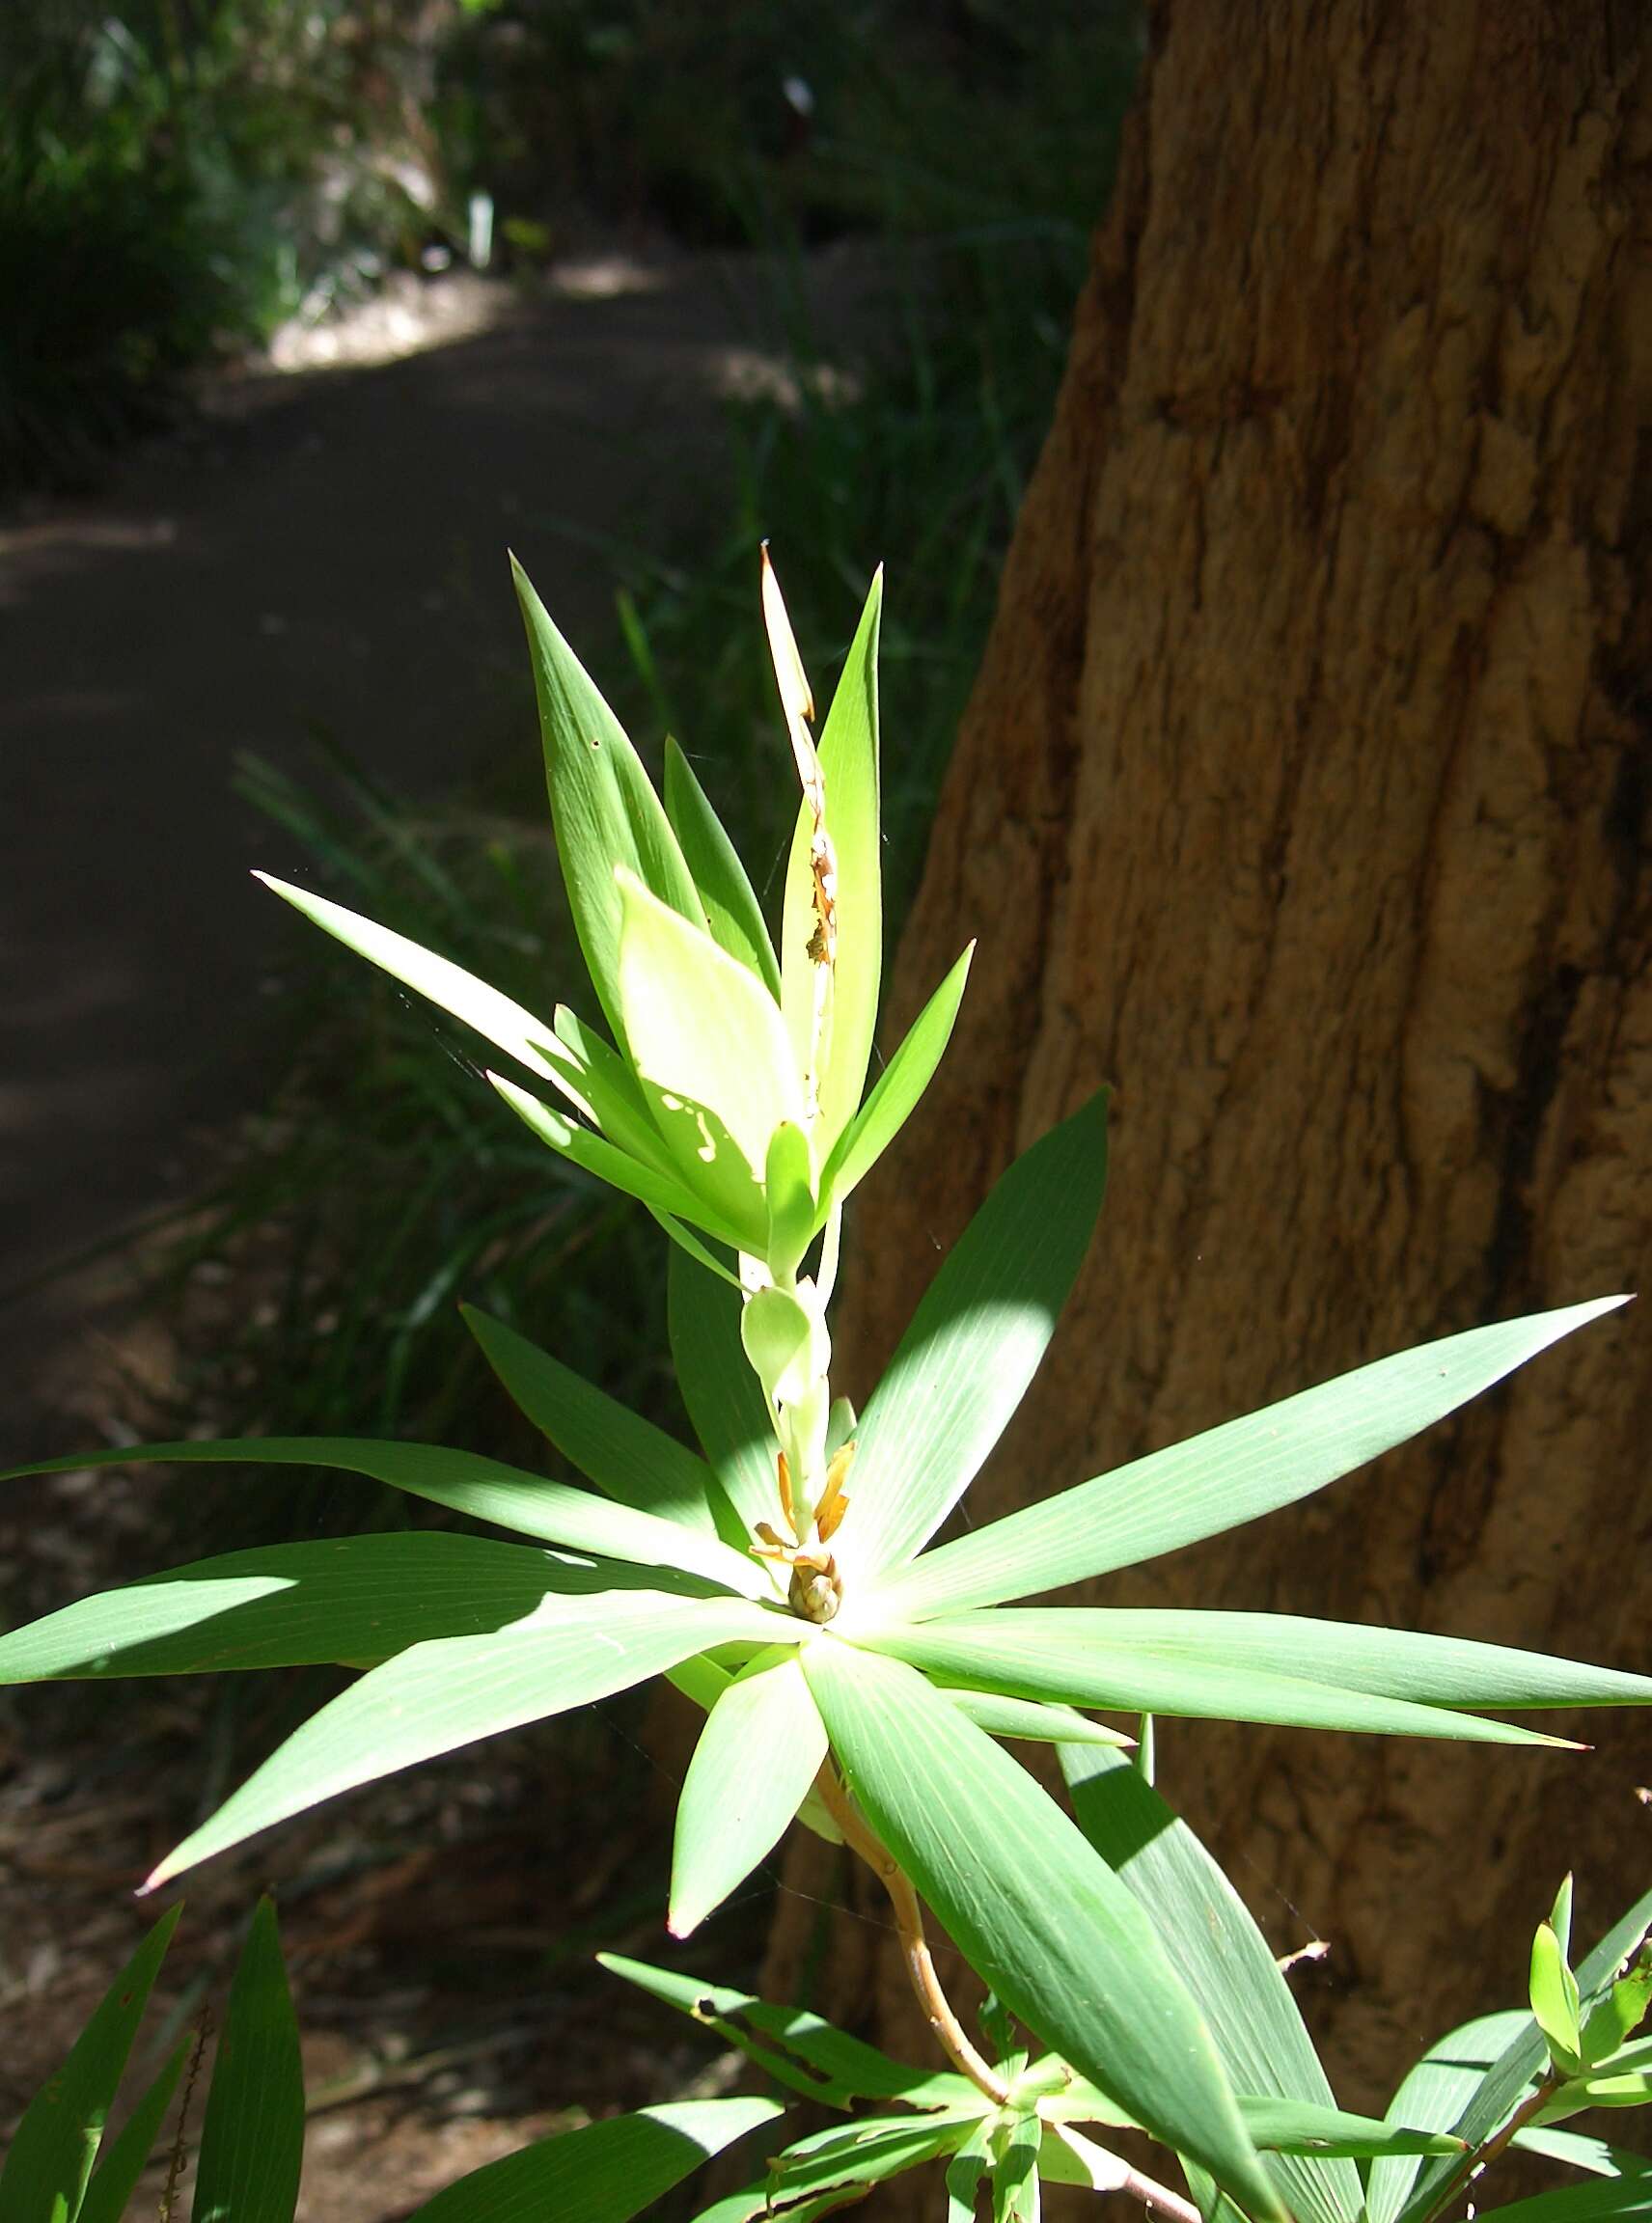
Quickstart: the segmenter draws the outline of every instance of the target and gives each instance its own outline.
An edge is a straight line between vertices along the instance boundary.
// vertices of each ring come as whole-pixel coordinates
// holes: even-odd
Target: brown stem
[[[944,1994],[926,1939],[917,1896],[910,1880],[849,1798],[829,1759],[820,1769],[815,1786],[827,1810],[848,1845],[877,1876],[890,1899],[913,1989],[940,2045],[957,2070],[997,2105],[1005,2103],[1009,2089],[973,2045]]]
[[[1552,2064],[1531,2093],[1528,2094],[1503,2127],[1463,2157],[1428,2212],[1429,2223],[1448,2207],[1480,2172],[1501,2156],[1518,2132],[1545,2106],[1562,2079]]]
[[[974,2046],[942,1990],[924,1933],[921,1909],[913,1883],[852,1799],[829,1758],[819,1770],[814,1787],[847,1845],[876,1875],[890,1898],[912,1987],[939,2044],[953,2066],[998,2106],[1009,2098],[1009,2088]],[[1110,2154],[1119,2172],[1115,2186],[1171,2223],[1203,2223],[1197,2205]]]

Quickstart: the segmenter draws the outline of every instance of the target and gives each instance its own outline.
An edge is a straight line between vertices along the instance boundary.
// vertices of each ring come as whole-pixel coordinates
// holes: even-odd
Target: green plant
[[[148,1887],[352,1786],[665,1674],[707,1713],[677,1809],[669,1925],[689,1934],[801,1819],[867,1861],[888,1889],[914,1987],[951,2068],[925,2084],[924,2116],[791,2150],[787,2214],[820,2213],[875,2175],[944,2158],[954,2214],[990,2177],[995,2215],[1034,2214],[1041,2174],[1128,2191],[1165,2212],[1353,2220],[1364,2196],[1348,2161],[1427,2163],[1382,2223],[1422,2223],[1510,2139],[1571,2108],[1648,2097],[1641,1944],[1648,1899],[1571,1975],[1566,1894],[1534,1955],[1532,2003],[1543,2037],[1502,2048],[1446,2140],[1414,2089],[1389,2131],[1337,2112],[1285,1990],[1229,1886],[1118,1750],[1131,1740],[1088,1710],[1554,1745],[1484,1711],[1649,1702],[1652,1679],[1454,1638],[1260,1614],[1022,1607],[1015,1601],[1151,1557],[1297,1500],[1414,1435],[1622,1300],[1611,1297],[1473,1331],[1379,1361],[939,1545],[932,1543],[1029,1386],[1088,1244],[1105,1185],[1105,1097],[1084,1106],[1012,1166],[941,1268],[864,1414],[832,1398],[827,1317],[844,1205],[915,1106],[947,1046],[969,971],[966,948],[868,1092],[882,955],[877,659],[882,583],[874,582],[816,747],[812,695],[772,572],[764,565],[765,627],[802,796],[788,851],[779,954],[736,852],[681,752],[668,747],[662,803],[622,729],[518,573],[537,692],[552,817],[570,914],[609,1037],[560,1004],[549,1021],[398,932],[296,888],[276,888],[313,920],[503,1051],[522,1077],[489,1073],[496,1092],[556,1155],[644,1204],[670,1237],[671,1346],[699,1454],[596,1389],[508,1326],[473,1310],[467,1323],[516,1406],[603,1495],[435,1444],[324,1438],[180,1442],[19,1470],[151,1460],[260,1463],[349,1470],[537,1541],[530,1546],[459,1533],[365,1535],[229,1554],[71,1606],[0,1640],[0,1674],[12,1682],[336,1661],[362,1670],[152,1872]],[[994,1994],[983,2054],[941,1989],[924,1936],[922,1900]],[[1182,2163],[1194,2206],[1072,2127],[1076,2122],[1143,2127]],[[1077,1818],[1070,1818],[1004,1749],[1005,1737],[1060,1746]],[[769,2029],[754,2001],[643,1978],[685,2005]],[[1231,1952],[1214,1968],[1198,1909],[1226,1925]],[[766,2188],[712,2216],[772,2212]]]

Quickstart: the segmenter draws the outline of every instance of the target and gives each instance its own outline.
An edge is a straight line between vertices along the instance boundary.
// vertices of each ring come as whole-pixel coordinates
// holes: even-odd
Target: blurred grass
[[[1025,118],[1026,159],[996,172],[958,153],[965,131],[954,85],[917,114],[920,88],[886,85],[909,103],[894,151],[858,144],[852,168],[887,225],[866,345],[810,324],[793,210],[746,178],[742,220],[770,256],[779,372],[758,397],[730,404],[735,465],[728,512],[693,546],[662,552],[642,538],[590,549],[618,582],[613,637],[574,644],[652,764],[668,729],[687,748],[773,911],[779,904],[779,862],[796,806],[757,605],[757,542],[768,534],[816,696],[828,698],[876,561],[888,561],[881,682],[890,945],[915,887],[933,798],[977,668],[1022,488],[1047,425],[1134,62],[1132,16],[1097,28],[1088,48],[1088,109],[1069,52],[1049,134]],[[446,1440],[539,1462],[454,1313],[461,1295],[499,1314],[650,1415],[672,1422],[659,1236],[644,1214],[554,1162],[496,1103],[458,1030],[296,922],[280,1002],[293,1055],[271,1112],[243,1131],[218,1183],[165,1252],[162,1280],[183,1324],[177,1422],[224,1432],[372,1432]],[[534,756],[526,669],[497,793],[430,812],[374,787],[335,753],[306,786],[251,765],[245,790],[288,832],[320,890],[439,949],[536,1009],[564,998],[593,1015],[566,919]],[[311,1530],[358,1523],[369,1506],[358,1487],[319,1485],[302,1505],[283,1492],[282,1524]],[[206,1539],[199,1495],[187,1511],[193,1550],[268,1530],[271,1512],[225,1508],[226,1533]],[[968,197],[972,222],[920,236],[906,225]],[[1086,161],[1055,162],[1083,107]]]

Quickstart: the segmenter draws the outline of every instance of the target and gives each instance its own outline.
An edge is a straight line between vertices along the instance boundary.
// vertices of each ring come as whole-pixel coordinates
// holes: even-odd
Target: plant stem
[[[920,1906],[912,1882],[848,1796],[830,1759],[819,1770],[815,1789],[847,1844],[876,1876],[890,1897],[912,1988],[939,2043],[951,2064],[998,2106],[1008,2098],[1008,2087],[971,2043],[943,1990],[925,1936]]]
[[[852,1799],[829,1758],[818,1771],[814,1787],[847,1845],[875,1873],[890,1899],[913,1989],[941,2047],[956,2069],[998,2106],[1009,2100],[1009,2087],[973,2045],[943,1991],[924,1933],[921,1909],[913,1883]],[[1115,2188],[1140,2201],[1147,2209],[1175,2223],[1203,2223],[1198,2207],[1192,2202],[1109,2153],[1118,2171]]]

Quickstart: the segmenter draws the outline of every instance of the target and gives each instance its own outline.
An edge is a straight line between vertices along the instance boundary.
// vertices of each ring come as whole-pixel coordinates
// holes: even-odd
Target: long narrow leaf
[[[544,2223],[556,2216],[583,2223],[626,2223],[725,2147],[779,2116],[781,2109],[768,2100],[738,2098],[657,2105],[545,2139],[484,2166],[440,2192],[416,2210],[409,2223]]]
[[[460,1314],[514,1403],[537,1429],[605,1494],[623,1503],[712,1535],[719,1533],[712,1503],[724,1494],[708,1465],[672,1438],[567,1368],[503,1323],[473,1306],[462,1305]]]
[[[711,934],[721,947],[758,976],[778,1004],[782,991],[779,967],[757,900],[744,866],[680,746],[668,736],[665,749],[664,803],[698,891]]]
[[[625,865],[662,901],[701,926],[705,922],[698,892],[663,808],[624,730],[557,629],[514,558],[511,566],[531,647],[553,826],[573,924],[598,999],[618,1043],[626,1043],[619,991],[620,900],[615,866]]]
[[[1557,1740],[1501,1721],[1202,1657],[1187,1657],[1098,1641],[1086,1634],[1082,1608],[964,1614],[891,1630],[867,1630],[866,1644],[947,1680],[1037,1700],[1125,1712],[1277,1723],[1310,1728],[1439,1737],[1484,1743],[1549,1745]]]
[[[1388,2120],[1446,2131],[1455,2126],[1490,2070],[1507,2046],[1530,2026],[1524,2010],[1509,2010],[1475,2018],[1437,2041],[1406,2075],[1386,2111]],[[1422,2156],[1379,2157],[1372,2165],[1367,2182],[1367,2223],[1394,2223],[1422,2168]]]
[[[371,1672],[305,1722],[209,1819],[160,1863],[144,1888],[151,1888],[199,1862],[331,1798],[473,1743],[616,1693],[699,1652],[730,1642],[770,1643],[784,1639],[789,1618],[738,1600],[690,1600],[637,1592],[582,1600],[546,1599],[536,1621],[494,1634],[421,1643]]]
[[[174,1907],[151,1930],[86,2025],[63,2066],[36,2095],[19,2123],[0,2173],[0,2215],[9,2223],[75,2223],[115,2096],[159,1967],[181,1908]]]
[[[751,1994],[613,1955],[597,1955],[600,1965],[704,2026],[787,2088],[827,2104],[847,2107],[862,2100],[898,2100],[915,2107],[967,2111],[971,2104],[987,2105],[973,2084],[957,2073],[922,2069],[896,2061],[804,2009],[777,2007]]]
[[[836,854],[838,953],[832,996],[829,1044],[819,1080],[818,1145],[827,1153],[859,1106],[873,1043],[881,975],[882,931],[877,658],[881,614],[882,569],[872,583],[821,734],[818,755],[826,792],[826,820]],[[805,1070],[813,1017],[814,965],[808,952],[813,922],[810,846],[812,821],[807,806],[800,811],[789,853],[785,892],[781,958],[783,1006],[799,1071]]]
[[[703,1581],[621,1562],[572,1559],[546,1551],[458,1533],[412,1530],[251,1549],[198,1562],[111,1592],[90,1596],[0,1638],[0,1683],[221,1672],[332,1663],[363,1666],[379,1663],[419,1642],[497,1632],[532,1618],[552,1596],[580,1599],[640,1591],[691,1597],[710,1594]]]
[[[804,1664],[850,1790],[972,1965],[1009,2011],[1174,2150],[1202,2160],[1254,2215],[1281,2215],[1280,2203],[1247,2134],[1207,2026],[1167,1956],[1146,1913],[1070,1821],[1007,1755],[909,1668],[820,1633],[804,1651]]]
[[[701,1735],[683,1783],[676,1815],[668,1923],[675,1935],[686,1936],[769,1854],[795,1816],[826,1755],[826,1731],[793,1649],[754,1662],[716,1701]]]
[[[1007,1169],[937,1273],[860,1421],[850,1490],[851,1507],[835,1549],[847,1585],[862,1584],[919,1551],[964,1493],[1013,1413],[1042,1358],[1090,1240],[1106,1179],[1106,1097],[1104,1091],[1028,1150]]]
[[[1275,1955],[1225,1873],[1196,1835],[1123,1755],[1065,1745],[1060,1754],[1077,1820],[1087,1838],[1150,1914],[1170,1960],[1201,2008],[1229,2079],[1241,2092],[1331,2107],[1333,2091]],[[1298,2223],[1357,2223],[1363,2203],[1359,2174],[1348,2161],[1281,2159],[1268,2165]]]
[[[760,1387],[746,1357],[741,1338],[742,1297],[674,1249],[668,1267],[668,1329],[675,1368],[686,1408],[702,1445],[748,1534],[754,1533],[758,1521],[775,1522],[779,1516],[776,1439]]]
[[[259,1906],[233,1984],[205,2114],[197,2170],[192,2223],[292,2223],[304,2155],[305,2098],[297,2024],[288,1988],[273,1905],[266,1897]]]
[[[1000,1739],[1102,1746],[1115,1749],[1134,1742],[1122,1732],[1090,1719],[1067,1706],[1052,1706],[964,1688],[937,1685],[943,1694],[975,1724]]]
[[[834,1147],[821,1181],[821,1194],[840,1202],[863,1180],[910,1115],[932,1078],[950,1038],[976,946],[972,941],[926,1003]]]
[[[139,2100],[117,2136],[100,2151],[97,2166],[87,2188],[74,2223],[123,2223],[137,2183],[154,2152],[166,2112],[195,2043],[194,2037],[185,2037]]]
[[[40,1473],[151,1463],[300,1466],[352,1471],[471,1516],[578,1551],[682,1571],[751,1598],[765,1595],[771,1586],[750,1560],[714,1538],[700,1535],[673,1523],[472,1453],[440,1446],[348,1438],[262,1438],[162,1443],[70,1455],[16,1468],[0,1480]]]
[[[1177,1445],[1161,1450],[943,1546],[886,1584],[881,1609],[912,1617],[990,1605],[1092,1578],[1234,1527],[1306,1496],[1431,1425],[1562,1337],[1627,1301],[1611,1297],[1459,1334],[1371,1364]]]
[[[1610,2179],[1595,2179],[1586,2183],[1570,2185],[1501,2207],[1475,2210],[1481,2223],[1611,2223],[1611,2219],[1626,2219],[1652,2215],[1652,2170]]]

